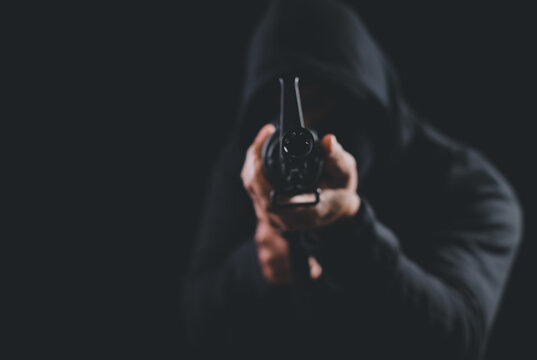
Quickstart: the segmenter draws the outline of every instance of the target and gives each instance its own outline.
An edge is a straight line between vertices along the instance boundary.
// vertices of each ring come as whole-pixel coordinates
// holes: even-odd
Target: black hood
[[[399,92],[394,71],[358,16],[353,10],[343,3],[327,0],[284,0],[271,2],[264,16],[252,35],[247,55],[245,79],[238,124],[239,140],[242,146],[246,147],[253,139],[259,128],[265,123],[272,120],[272,115],[267,111],[270,93],[278,89],[277,78],[282,75],[291,74],[318,80],[330,87],[340,90],[349,100],[346,105],[367,108],[366,116],[357,116],[349,121],[357,123],[368,122],[377,129],[377,147],[382,147],[382,154],[392,154],[400,150],[408,139],[410,131],[411,116]],[[339,139],[341,134],[333,131]]]

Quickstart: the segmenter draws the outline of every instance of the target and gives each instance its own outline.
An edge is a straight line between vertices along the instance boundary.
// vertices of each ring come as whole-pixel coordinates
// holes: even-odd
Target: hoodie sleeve
[[[323,268],[325,281],[336,292],[355,299],[351,306],[360,307],[361,319],[373,333],[372,339],[381,339],[392,348],[398,345],[401,356],[416,359],[477,359],[482,350],[491,324],[512,262],[521,237],[522,219],[521,211],[515,196],[507,184],[496,171],[477,155],[465,154],[464,164],[453,169],[452,181],[447,190],[446,216],[439,230],[418,241],[433,244],[426,260],[416,260],[406,255],[401,246],[401,239],[376,217],[371,204],[364,198],[356,216],[349,222],[324,230],[318,258]]]
[[[241,185],[240,172],[242,164],[236,141],[230,141],[225,147],[212,171],[206,195],[199,233],[192,252],[183,290],[182,308],[186,331],[190,341],[195,346],[230,342],[239,336],[237,332],[251,331],[256,333],[255,324],[267,323],[271,315],[270,309],[281,306],[276,299],[269,297],[274,291],[270,292],[271,287],[263,278],[258,261],[254,239],[255,218],[249,197]]]

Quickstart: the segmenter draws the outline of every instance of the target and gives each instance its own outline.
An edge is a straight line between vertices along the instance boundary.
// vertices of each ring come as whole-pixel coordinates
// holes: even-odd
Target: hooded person
[[[252,36],[248,54],[242,105],[237,125],[214,166],[198,238],[194,247],[184,289],[183,310],[189,339],[200,349],[249,355],[252,359],[267,356],[347,356],[384,359],[398,356],[414,359],[476,359],[482,354],[522,235],[522,213],[514,192],[502,175],[478,152],[443,135],[412,111],[401,94],[394,71],[356,14],[343,3],[325,0],[286,0],[272,2]],[[341,147],[356,160],[358,208],[349,218],[316,229],[315,245],[308,249],[321,271],[305,295],[308,311],[302,311],[292,284],[301,280],[295,276],[290,283],[271,283],[261,269],[257,240],[258,216],[241,177],[248,148],[263,125],[274,121],[277,114],[278,77],[286,74],[299,76],[305,88],[317,89],[326,96],[316,97],[316,90],[304,106],[325,115],[312,125],[322,138],[333,133]],[[322,100],[331,99],[325,107]]]

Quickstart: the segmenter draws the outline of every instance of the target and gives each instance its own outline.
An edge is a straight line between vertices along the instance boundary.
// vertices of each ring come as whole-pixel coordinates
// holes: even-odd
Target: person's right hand
[[[291,268],[289,251],[289,247],[286,239],[281,236],[280,232],[266,221],[258,221],[255,236],[255,240],[257,248],[257,253],[262,273],[267,282],[274,284],[287,284],[291,283]]]
[[[258,257],[263,276],[270,284],[289,284],[292,280],[292,276],[288,241],[281,236],[280,231],[268,223],[268,221],[258,221],[255,237]],[[308,260],[310,269],[310,276],[313,280],[317,280],[322,275],[322,268],[314,257],[310,256]]]
[[[249,149],[242,171],[241,176],[246,189],[250,193],[258,220],[255,237],[258,257],[263,276],[270,284],[288,284],[292,281],[289,251],[289,247],[286,239],[282,237],[279,229],[271,225],[265,209],[268,205],[270,192],[272,191],[272,187],[264,175],[261,169],[261,152],[263,144],[275,130],[274,126],[270,124],[263,127]],[[311,278],[315,280],[319,278],[323,270],[314,257],[310,257],[309,260]]]

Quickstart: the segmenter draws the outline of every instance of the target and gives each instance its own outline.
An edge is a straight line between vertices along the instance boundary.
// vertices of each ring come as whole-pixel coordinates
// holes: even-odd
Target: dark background
[[[66,261],[66,266],[54,266],[53,275],[44,279],[47,306],[38,306],[39,330],[50,332],[49,323],[63,331],[43,343],[57,354],[73,356],[92,354],[114,357],[139,356],[155,358],[176,358],[189,353],[182,330],[179,309],[180,289],[190,249],[195,239],[202,200],[211,165],[235,120],[241,89],[246,41],[266,1],[217,1],[192,5],[53,9],[54,17],[43,19],[38,8],[28,12],[40,25],[24,34],[36,48],[30,52],[39,60],[26,68],[29,75],[37,77],[36,89],[40,100],[38,129],[49,131],[55,159],[50,168],[61,216],[51,216],[50,233],[65,241],[53,258]],[[429,3],[411,6],[403,2],[384,3],[348,1],[355,7],[400,74],[401,85],[413,109],[449,135],[479,149],[494,162],[516,188],[525,211],[525,236],[490,341],[487,359],[534,358],[532,326],[535,322],[535,225],[535,135],[532,124],[535,120],[534,23],[529,9],[512,5]]]

